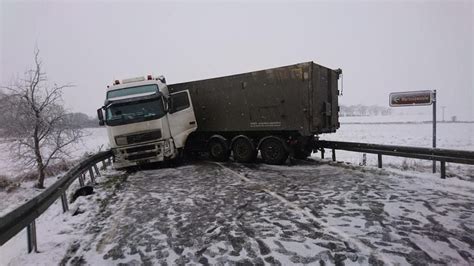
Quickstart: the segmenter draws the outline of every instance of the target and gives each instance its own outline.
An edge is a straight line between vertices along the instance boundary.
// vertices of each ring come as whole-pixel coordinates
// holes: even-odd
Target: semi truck
[[[310,155],[313,150],[318,134],[335,132],[339,128],[338,115],[339,78],[342,73],[342,69],[331,69],[312,62],[306,62],[292,65],[215,78],[167,85],[164,76],[156,78],[149,76],[115,81],[112,86],[108,86],[104,106],[97,110],[100,124],[106,126],[111,147],[114,152],[117,168],[121,168],[149,163],[176,159],[187,155],[206,152],[212,160],[225,161],[232,157],[236,162],[249,163],[255,161],[259,151],[263,162],[270,164],[283,164],[289,157],[304,158]]]

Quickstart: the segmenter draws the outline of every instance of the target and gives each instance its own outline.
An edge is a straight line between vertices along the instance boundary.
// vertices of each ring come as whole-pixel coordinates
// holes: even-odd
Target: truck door
[[[173,138],[177,149],[184,147],[187,138],[190,133],[196,130],[197,124],[192,104],[190,97],[189,91],[181,91],[176,93],[170,94],[170,102],[169,115],[168,115],[171,135]]]

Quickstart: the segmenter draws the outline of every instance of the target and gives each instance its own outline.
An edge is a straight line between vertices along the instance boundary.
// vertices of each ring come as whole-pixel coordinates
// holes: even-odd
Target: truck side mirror
[[[170,99],[166,97],[163,96],[162,98],[163,100],[164,112],[167,113],[169,112],[170,108]]]
[[[101,109],[97,109],[98,121],[99,119],[99,125],[102,126],[106,123],[104,121],[103,110],[102,112],[103,108],[99,108]]]
[[[161,82],[166,84],[166,80],[164,76],[159,76],[158,78]]]
[[[173,101],[172,97],[169,97],[168,100],[168,111],[170,114],[173,113]]]

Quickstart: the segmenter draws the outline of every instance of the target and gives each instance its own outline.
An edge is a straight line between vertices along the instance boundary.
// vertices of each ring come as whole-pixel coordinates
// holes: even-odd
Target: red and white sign
[[[391,107],[414,106],[422,106],[431,105],[433,102],[433,92],[429,90],[424,91],[419,91],[401,92],[397,92],[389,94],[389,103]]]

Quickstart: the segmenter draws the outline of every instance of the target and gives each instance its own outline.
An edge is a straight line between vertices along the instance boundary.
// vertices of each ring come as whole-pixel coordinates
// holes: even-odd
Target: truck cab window
[[[178,92],[180,93],[173,94],[170,96],[171,100],[171,104],[170,113],[174,113],[185,109],[191,106],[189,101],[187,92]]]
[[[153,98],[134,102],[128,102],[112,104],[106,108],[106,122],[108,126],[115,126],[146,121],[160,118],[164,116],[165,114],[163,103],[161,97],[157,98]]]
[[[107,99],[130,96],[137,96],[147,94],[155,93],[160,90],[156,84],[149,84],[151,85],[146,85],[131,87],[121,89],[113,90],[107,92]]]

